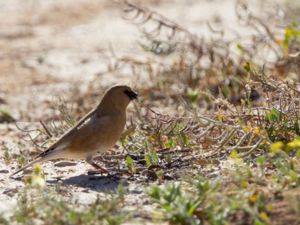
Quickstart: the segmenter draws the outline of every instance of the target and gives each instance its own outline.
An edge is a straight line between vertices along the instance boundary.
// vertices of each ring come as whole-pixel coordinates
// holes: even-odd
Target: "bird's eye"
[[[124,93],[128,96],[130,100],[132,100],[136,99],[138,95],[136,95],[138,94],[130,90],[125,90]]]

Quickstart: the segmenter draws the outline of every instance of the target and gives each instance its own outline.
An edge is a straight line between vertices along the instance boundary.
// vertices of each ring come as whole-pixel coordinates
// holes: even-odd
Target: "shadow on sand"
[[[128,184],[125,180],[117,176],[113,175],[104,176],[98,175],[89,175],[84,174],[72,177],[62,180],[62,184],[66,185],[66,186],[70,185],[74,186],[79,187],[90,189],[98,192],[115,191],[117,190],[119,184],[122,184],[123,186],[127,186]]]

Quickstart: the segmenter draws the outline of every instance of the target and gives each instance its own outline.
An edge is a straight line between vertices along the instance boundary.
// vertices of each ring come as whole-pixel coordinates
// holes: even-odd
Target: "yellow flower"
[[[260,215],[261,219],[264,221],[268,221],[268,217],[266,213],[264,212],[263,211]]]
[[[244,128],[245,132],[250,133],[252,129],[250,128],[252,127],[246,126]]]
[[[282,149],[284,147],[284,143],[279,141],[280,142],[276,142],[272,144],[271,145],[270,147],[271,151],[272,151],[276,153],[279,153]]]
[[[225,114],[221,112],[216,115],[219,122],[220,121],[225,121],[227,117],[226,114]]]
[[[252,196],[251,195],[249,199],[251,203],[255,203],[257,200],[257,196],[258,195],[254,194]]]
[[[230,153],[230,157],[233,159],[238,159],[238,157],[239,159],[238,154],[236,150],[234,150]]]
[[[292,149],[299,148],[300,146],[300,140],[297,139],[293,140],[294,141],[288,143],[287,146]]]
[[[257,127],[255,127],[253,131],[254,131],[255,134],[259,135],[261,132],[259,128]]]
[[[40,164],[36,164],[33,169],[33,171],[31,175],[25,178],[24,179],[25,184],[30,186],[33,187],[42,188],[46,186],[46,182],[44,178],[44,174],[42,168]]]
[[[247,188],[248,184],[249,183],[245,180],[242,181],[242,186],[243,188]]]

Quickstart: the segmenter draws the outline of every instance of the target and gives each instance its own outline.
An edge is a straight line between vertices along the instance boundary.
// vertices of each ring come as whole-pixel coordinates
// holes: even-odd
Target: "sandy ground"
[[[13,0],[8,1],[2,0],[0,6],[0,109],[5,109],[19,122],[33,126],[38,125],[38,120],[47,120],[53,117],[53,109],[48,108],[55,95],[67,99],[85,94],[95,81],[103,88],[118,83],[127,83],[134,86],[139,81],[127,70],[115,72],[108,72],[108,64],[114,61],[113,55],[122,56],[138,56],[141,50],[136,43],[140,36],[138,29],[127,21],[122,19],[120,7],[117,3],[107,0],[80,0],[75,2],[70,0],[64,1]],[[43,167],[46,175],[48,185],[54,185],[60,183],[68,187],[75,199],[79,199],[85,205],[95,200],[96,196],[115,189],[120,182],[124,182],[129,190],[126,201],[133,206],[142,204],[143,190],[148,184],[133,182],[125,178],[121,179],[86,175],[90,168],[85,162],[74,162],[61,161],[45,163]],[[169,18],[187,27],[193,32],[200,36],[208,37],[207,21],[215,21],[216,26],[224,27],[232,31],[225,35],[229,37],[237,30],[242,31],[236,21],[234,13],[234,0],[216,0],[212,1],[198,0],[179,1],[179,0],[152,1],[140,1]],[[30,152],[37,152],[32,145],[22,139],[24,135],[16,127],[13,123],[8,124],[2,123],[0,127],[0,212],[8,212],[16,205],[16,194],[18,189],[23,186],[23,181],[8,179],[9,174],[18,166],[14,161],[7,166],[2,158],[6,147],[11,153]],[[96,98],[104,92],[104,88],[95,94],[95,98],[91,101],[95,104],[100,100]],[[84,112],[79,112],[77,116],[82,116]]]

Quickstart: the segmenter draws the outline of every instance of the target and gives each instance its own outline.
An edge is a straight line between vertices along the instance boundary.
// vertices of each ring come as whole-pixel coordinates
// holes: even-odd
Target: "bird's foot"
[[[90,164],[97,170],[102,172],[100,173],[105,173],[109,174],[109,171],[106,169],[100,166],[95,163]]]

